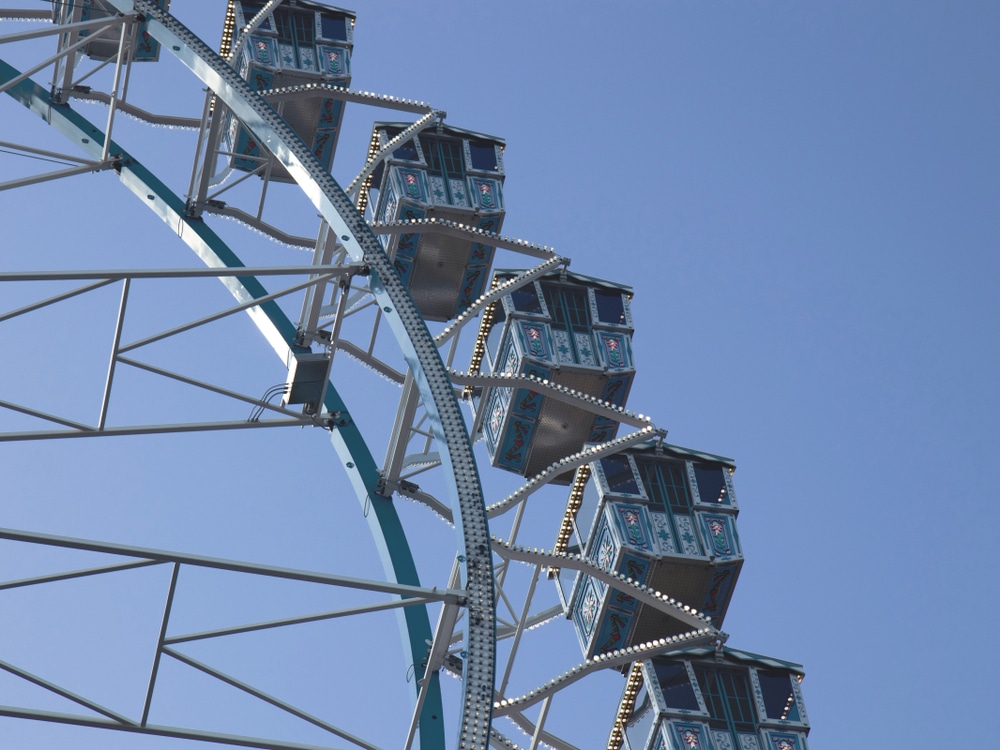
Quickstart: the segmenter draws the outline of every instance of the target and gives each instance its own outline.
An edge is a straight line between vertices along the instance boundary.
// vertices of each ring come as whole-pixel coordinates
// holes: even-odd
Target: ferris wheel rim
[[[488,743],[494,702],[495,644],[495,601],[490,536],[484,498],[476,462],[449,375],[425,323],[376,236],[340,186],[282,118],[217,53],[153,0],[108,0],[121,13],[140,12],[146,20],[148,33],[209,87],[281,162],[320,212],[352,258],[371,267],[370,291],[378,302],[410,369],[431,422],[432,432],[445,449],[442,455],[448,489],[460,522],[455,525],[463,552],[468,621],[464,635],[466,656],[462,666],[464,695],[459,716],[459,748]]]
[[[541,699],[542,692],[538,691],[533,691],[533,697],[529,699],[518,699],[501,701],[501,703],[506,704],[506,710],[499,710],[494,700],[494,684],[492,669],[489,674],[479,674],[482,683],[489,683],[490,691],[482,691],[479,707],[485,709],[482,714],[486,716],[485,731],[481,733],[481,739],[477,736],[472,745],[477,747],[486,745],[489,739],[491,727],[491,720],[496,708],[498,716],[511,712],[510,706],[528,705]],[[358,497],[370,498],[370,502],[374,505],[378,506],[383,504],[378,496],[379,494],[376,490],[374,479],[378,476],[378,470],[370,453],[365,445],[365,451],[367,455],[366,460],[362,462],[357,460],[347,463],[348,475],[352,478]],[[390,287],[393,280],[399,281],[391,269],[387,272],[384,262],[381,268],[374,268],[373,285],[373,292],[388,300],[393,308],[398,308],[400,299],[404,302],[409,299],[409,295],[400,287],[395,290],[397,296],[393,297],[391,289],[387,289],[383,282],[389,282]],[[343,239],[348,239],[348,236],[356,243],[361,252],[366,253],[361,256],[364,260],[378,260],[377,256],[368,253],[368,248],[361,248],[366,235],[371,235],[370,229],[360,216],[354,217],[352,214],[351,218],[355,219],[361,223],[356,225],[357,231],[351,226],[349,222],[343,222],[346,231],[348,235],[342,235]],[[240,100],[248,107],[256,96],[253,92],[240,91],[241,78],[238,80],[227,80],[223,82],[233,90],[228,93]],[[411,366],[418,371],[422,371],[422,367],[423,363],[420,356],[422,353],[426,356],[428,351],[434,355],[430,358],[440,362],[440,358],[438,354],[438,350],[434,345],[433,340],[429,340],[430,348],[425,348],[421,351],[414,351],[411,357]],[[283,351],[287,351],[291,344],[291,340],[294,334],[291,322],[283,315],[285,332],[277,334],[277,339],[280,340],[279,354]],[[192,226],[191,222],[186,219],[186,207],[181,199],[174,196],[174,205],[172,211],[172,219],[178,221],[185,221],[184,227]],[[346,414],[349,414],[346,409],[341,409],[338,394],[337,396],[336,391],[331,390],[327,392],[327,407],[329,411],[342,411]],[[134,5],[151,11],[151,17],[155,15],[152,11],[158,10],[158,8],[147,0],[136,0]],[[343,437],[344,432],[349,429],[353,429],[353,425],[349,422],[333,432],[333,436],[335,444],[339,438]],[[169,40],[172,38],[184,43],[184,39],[179,39],[175,34],[174,37],[165,37],[167,41],[160,40],[164,46],[175,51],[181,51],[176,49],[175,45],[169,44]],[[419,647],[411,632],[410,636],[411,648],[415,658],[415,663],[418,663],[416,658]],[[290,140],[292,146],[297,146],[299,151],[306,150],[304,144],[299,140],[297,136],[293,136]],[[489,566],[490,546],[491,540],[487,535],[485,547],[485,556],[487,560],[487,566]],[[315,193],[319,188],[318,181],[309,174],[309,183]],[[386,501],[387,512],[391,511],[392,518],[398,523],[398,518],[390,503]],[[463,428],[457,438],[459,442],[468,442],[468,437]],[[372,234],[370,239],[378,251],[378,255],[381,255],[383,260],[385,260],[380,247]],[[212,62],[206,60],[196,49],[194,54],[202,63]],[[231,69],[222,72],[216,71],[222,81],[223,73],[230,78]],[[384,533],[386,524],[385,519],[380,519],[378,522],[380,528]],[[123,6],[130,4],[129,0],[112,0]],[[454,377],[449,378],[448,374],[445,370],[443,373],[445,382],[453,381]],[[440,431],[445,441],[450,437],[454,437],[454,435],[450,436],[442,429]],[[258,125],[264,126],[268,124],[265,117],[261,117]],[[328,207],[337,212],[337,208],[333,204],[334,202],[330,199]],[[336,184],[329,175],[325,175],[326,180],[336,186]],[[309,164],[301,165],[297,165],[303,170],[308,171]],[[437,680],[437,673],[432,673],[428,678],[432,680]],[[288,147],[288,151],[291,156],[295,156],[294,152],[296,149]],[[151,27],[154,36],[157,29],[154,23]],[[139,198],[145,197],[141,191],[136,191],[133,186],[133,191],[140,193]],[[495,601],[491,595],[491,606],[496,607]],[[172,20],[169,14],[162,14],[162,17]],[[411,316],[419,319],[419,315],[412,311]],[[483,506],[484,522],[485,521],[487,509]],[[495,638],[490,641],[492,647],[495,649]],[[588,671],[596,667],[596,665],[588,665]],[[174,32],[164,26],[165,32],[175,33]],[[276,118],[279,117],[271,111],[270,115]],[[349,448],[343,448],[347,453],[351,453]],[[469,682],[466,680],[466,690],[468,691]],[[492,571],[488,575],[492,583]],[[468,700],[463,708],[469,708]],[[553,259],[548,262],[555,262],[560,259]],[[481,498],[482,493],[481,488],[479,488],[479,494]],[[205,83],[209,83],[212,89],[210,82],[202,78]],[[407,338],[407,340],[411,345],[414,343]],[[268,142],[263,137],[261,142]],[[385,544],[384,547],[391,547],[391,545]],[[478,483],[478,473],[475,477]],[[378,514],[378,508],[376,508],[376,517]],[[455,662],[451,664],[452,668],[455,666]],[[386,312],[393,312],[393,310],[386,310]],[[454,397],[452,394],[452,402],[454,402]],[[418,321],[422,325],[422,319]],[[464,666],[468,666],[468,660]],[[462,509],[459,505],[460,514]],[[426,328],[424,325],[424,330],[426,334]],[[468,745],[462,743],[463,747]],[[376,539],[378,542],[378,537],[376,534]],[[469,635],[467,630],[465,635]],[[545,733],[540,734],[544,737]],[[398,295],[401,290],[401,296]],[[402,580],[397,577],[396,580]],[[266,331],[264,336],[267,337]],[[415,346],[411,347],[416,350]],[[467,653],[471,652],[470,648]],[[130,171],[126,168],[126,172]],[[161,214],[161,218],[165,218]],[[495,612],[491,613],[495,616]],[[403,536],[405,540],[405,533]]]
[[[397,568],[399,554],[409,559],[402,562],[412,568],[412,575],[416,576],[404,530],[390,501],[380,502],[375,486],[378,476],[378,470],[370,451],[358,432],[356,438],[349,437],[345,438],[345,434],[358,429],[351,422],[333,429],[333,442],[338,451],[354,460],[344,462],[352,475],[352,483],[359,498],[364,499],[375,508],[375,513],[369,517],[379,548],[393,558],[392,573],[386,564],[387,576],[403,584],[409,576],[400,574]],[[117,167],[122,176],[122,181],[145,202],[148,207],[169,223],[168,217],[182,223],[185,231],[177,232],[207,265],[242,265],[234,253],[229,249],[231,257],[225,260],[215,254],[214,261],[204,245],[200,250],[195,247],[199,240],[205,245],[217,244],[205,238],[215,234],[200,222],[186,221],[183,201],[172,192],[139,162],[134,160],[116,144],[113,152],[125,157]],[[292,324],[277,306],[272,305],[270,312],[254,316],[255,322],[276,351],[291,348],[294,331]],[[493,700],[492,691],[470,690],[470,682],[466,680],[466,699],[460,707],[464,718],[467,709],[471,707],[470,714],[477,714],[478,730],[473,736],[480,735],[484,741],[488,735]],[[52,101],[36,100],[37,109],[48,109],[51,115],[42,117],[50,125],[66,120],[65,115],[71,113],[81,122],[67,127],[79,129],[78,135],[85,132],[92,142],[92,146],[99,150],[103,147],[105,135],[88,121],[86,129],[81,126],[86,120],[67,106],[61,104],[53,115]],[[407,623],[407,633],[414,658],[414,667],[419,670],[421,666],[416,654],[421,647],[426,651],[426,640],[423,636],[431,634],[425,607],[407,607],[406,614],[422,611],[425,627],[417,626],[418,633],[413,632],[412,622]],[[31,109],[30,99],[39,94],[48,95],[43,89],[27,79],[8,91]],[[482,511],[483,538],[487,540],[485,547],[479,542],[479,549],[465,549],[459,548],[459,552],[466,552],[465,558],[485,557],[487,563],[485,569],[489,571],[489,537],[486,531],[485,507],[482,501],[482,490],[477,489]],[[248,296],[259,296],[250,288],[259,283],[255,278],[246,283],[229,279],[227,284],[237,299],[244,299]],[[379,293],[398,307],[409,300],[404,289],[402,299],[397,290],[389,289],[376,277],[376,287]],[[492,689],[492,652],[484,665],[473,664],[473,672],[478,674],[478,679],[473,681],[480,685],[486,681]],[[426,707],[430,712],[434,712],[434,702],[440,703],[440,693],[437,674],[433,673],[427,676],[431,692],[437,695],[430,697]],[[327,391],[325,404],[329,410],[348,413],[336,391],[331,388]],[[410,365],[421,372],[426,362],[428,351],[425,346],[423,351],[415,352]],[[475,653],[482,654],[482,643],[477,649],[467,648],[466,668],[473,662]],[[446,441],[456,442],[456,435],[453,429],[449,432],[440,428],[440,436]],[[431,351],[437,359],[442,377],[444,372],[436,349],[432,347]],[[468,445],[468,437],[462,431],[458,441]],[[373,244],[378,243],[371,234],[368,250],[370,256]],[[34,88],[32,94],[23,94],[25,87]],[[487,617],[480,616],[481,620],[492,622],[492,613]],[[87,144],[87,139],[78,137],[77,142]],[[470,728],[463,726],[461,734],[466,734]],[[464,480],[467,487],[470,479],[467,473]],[[182,224],[176,223],[174,228],[181,229]],[[421,732],[429,728],[421,724]],[[264,322],[270,327],[270,331],[265,330]],[[359,440],[364,452],[359,452]],[[22,96],[16,96],[18,89],[22,92]],[[472,628],[466,631],[467,639]],[[137,177],[138,173],[144,173],[143,177]],[[474,478],[478,486],[478,474]],[[459,492],[457,485],[454,491]],[[489,640],[492,647],[492,636]],[[440,714],[440,709],[434,713]],[[481,717],[485,716],[485,723]]]
[[[420,586],[409,544],[393,504],[377,495],[378,470],[367,444],[354,423],[347,423],[332,432],[331,442],[345,464],[356,471],[364,486],[355,488],[358,499],[373,511],[368,514],[369,526],[380,550],[386,577],[396,583]],[[183,214],[183,201],[126,151],[113,142],[112,152],[122,157],[123,184],[150,209],[168,223],[164,210],[172,210],[172,217],[190,231],[178,231],[177,236],[211,268],[213,259],[222,267],[231,268],[243,266],[234,251],[205,223],[191,220]],[[47,92],[29,78],[8,91],[31,109],[32,103],[49,112],[45,122],[78,143],[64,128],[76,130],[86,149],[90,140],[92,149],[101,150],[104,135],[98,127],[67,105],[54,108]],[[262,314],[250,315],[255,325],[280,358],[291,349],[295,331],[291,322],[278,305],[265,303],[256,308]],[[411,606],[404,609],[405,624],[403,628],[404,649],[408,640],[414,668],[419,668],[419,659],[426,650],[426,641],[432,633],[425,606]],[[219,277],[237,300],[265,296],[264,288],[255,276]],[[426,711],[440,715],[441,703],[440,688],[435,674],[427,677],[431,683],[425,701]],[[326,405],[329,411],[348,412],[334,384],[330,382],[326,394]],[[17,76],[17,71],[0,58],[0,82]],[[433,736],[439,724],[421,728]],[[198,238],[204,243],[200,249],[196,246]],[[156,202],[157,198],[167,209],[161,208]]]

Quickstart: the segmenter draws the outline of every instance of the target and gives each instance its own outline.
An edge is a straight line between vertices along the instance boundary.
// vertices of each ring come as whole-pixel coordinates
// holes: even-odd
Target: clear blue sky
[[[997,590],[990,534],[1000,521],[995,484],[1000,260],[997,175],[1000,171],[1000,6],[986,2],[664,2],[357,3],[353,86],[427,101],[448,111],[448,123],[505,137],[507,234],[550,245],[573,259],[572,270],[633,285],[638,376],[628,404],[669,430],[669,441],[735,458],[740,534],[747,560],[724,626],[734,647],[803,663],[811,748],[989,746],[998,659],[987,634]],[[1,525],[200,551],[299,566],[330,567],[339,545],[349,544],[355,575],[372,575],[373,554],[354,498],[317,502],[341,477],[319,432],[289,436],[230,435],[195,439],[149,438],[103,449],[93,441],[8,447],[0,453],[8,485]],[[106,174],[0,195],[4,265],[17,268],[194,265],[194,260]],[[91,420],[111,334],[71,312],[1,336],[3,392]],[[282,380],[281,367],[242,321],[199,343],[206,361],[230,356],[247,369],[247,390]],[[372,120],[394,117],[358,108],[349,109],[334,174],[349,181],[364,158]],[[220,36],[223,0],[173,0],[173,12],[214,45]],[[199,89],[142,88],[139,69],[133,89],[150,109],[196,115]],[[75,617],[65,598],[63,611],[43,602],[37,622],[0,608],[0,623],[13,644],[37,635],[47,616]],[[7,101],[0,119],[34,142],[60,143]],[[604,730],[591,747],[603,744],[616,706],[584,697],[576,709]],[[360,369],[345,374],[345,395],[379,412]],[[155,153],[164,132],[132,127],[134,151]],[[156,413],[165,403],[138,388],[131,407]],[[168,319],[178,298],[164,297],[146,313]],[[37,748],[70,735],[33,727]],[[367,659],[399,662],[397,644]],[[113,321],[115,296],[107,294],[98,313]],[[15,555],[0,551],[12,571],[31,568]],[[105,109],[80,105],[84,113],[102,123]],[[499,497],[510,480],[486,479]],[[87,220],[112,222],[89,236]]]

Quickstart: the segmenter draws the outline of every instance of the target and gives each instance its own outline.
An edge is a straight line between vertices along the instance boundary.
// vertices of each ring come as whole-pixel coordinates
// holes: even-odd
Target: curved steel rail
[[[399,583],[420,585],[415,564],[402,526],[392,502],[378,494],[378,466],[334,385],[329,384],[325,398],[325,410],[341,414],[331,437],[361,502],[367,503],[374,512],[368,514],[369,523],[380,551],[387,576]],[[136,159],[115,142],[110,143],[110,153],[115,155],[121,181],[156,214],[210,267],[239,267],[244,265],[221,238],[201,220],[187,216],[185,203]],[[106,134],[67,105],[54,102],[47,91],[30,80],[23,80],[6,92],[93,156],[100,156]],[[272,300],[247,310],[253,321],[283,362],[294,347],[295,327],[276,303]],[[432,632],[426,609],[414,605],[401,613],[404,640],[408,642],[409,659],[415,671],[414,690],[426,677],[423,666]],[[238,301],[247,302],[266,296],[267,292],[255,277],[229,277],[220,279]],[[422,714],[428,718],[442,716],[442,704],[437,674],[431,674],[428,679]],[[421,745],[431,747],[444,746],[443,721],[425,720],[420,723]],[[0,59],[0,82],[14,80],[20,73]]]
[[[487,746],[492,714],[492,696],[495,668],[495,617],[493,569],[484,498],[473,452],[448,374],[431,334],[375,235],[339,185],[282,118],[210,47],[152,0],[109,0],[121,13],[139,13],[146,18],[148,33],[207,85],[284,166],[336,234],[353,260],[367,264],[372,270],[370,287],[393,331],[412,373],[436,436],[444,448],[440,455],[450,482],[451,499],[458,515],[456,527],[461,536],[468,620],[463,674],[464,690],[459,727],[458,747],[471,748]],[[347,468],[358,495],[375,494],[360,474]],[[340,429],[334,431],[334,443],[343,442]],[[365,474],[372,476],[373,464]]]

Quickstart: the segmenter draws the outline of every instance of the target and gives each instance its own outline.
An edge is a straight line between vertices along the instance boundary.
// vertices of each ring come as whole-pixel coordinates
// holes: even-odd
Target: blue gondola
[[[568,271],[552,271],[511,291],[485,311],[472,369],[495,374],[531,376],[554,383],[616,406],[624,406],[635,375],[632,347],[631,288]],[[585,443],[601,443],[614,438],[619,424],[610,416],[591,412],[579,404],[553,399],[529,387],[486,387],[478,395],[477,426],[482,431],[493,465],[527,476],[539,473],[561,458],[580,450]],[[500,284],[518,275],[516,271],[497,271],[496,280]],[[568,483],[573,476],[566,476],[557,481]]]
[[[690,648],[667,652],[633,665],[620,706],[619,717],[607,746],[616,750],[808,750],[807,739],[809,724],[800,688],[803,671],[800,665],[726,647],[714,648]]]
[[[430,219],[451,222],[495,233],[499,232],[505,216],[503,193],[503,141],[497,137],[457,128],[438,125],[399,145],[387,159],[375,169],[363,188],[363,205],[371,205],[375,222],[381,224]],[[413,232],[384,233],[381,240],[421,313],[427,320],[446,321],[459,315],[481,295],[489,277],[494,251],[493,246],[433,227],[416,228]],[[409,123],[375,123],[369,154],[378,152],[407,127]]]
[[[711,617],[715,627],[721,626],[744,560],[736,525],[738,509],[731,476],[735,466],[730,459],[653,441],[598,460],[578,471],[557,549],[582,552],[596,564],[663,593]],[[569,609],[584,651],[589,656],[684,632],[691,628],[583,573],[574,582]]]
[[[345,102],[323,94],[324,90],[310,90],[309,84],[325,84],[347,88],[350,84],[355,12],[304,0],[287,0],[271,10],[238,49],[232,64],[251,87],[263,94],[327,169],[331,168],[340,132]],[[230,114],[226,116],[224,136],[225,148],[231,152],[230,166],[243,171],[254,171],[270,158],[251,131]],[[227,58],[242,32],[266,4],[264,0],[229,0],[220,52]],[[272,160],[270,178],[284,182],[292,179],[284,168]]]

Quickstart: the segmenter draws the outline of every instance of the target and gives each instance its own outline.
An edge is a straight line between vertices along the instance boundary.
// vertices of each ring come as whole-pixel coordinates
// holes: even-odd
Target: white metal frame
[[[126,356],[143,346],[304,290],[299,327],[304,342],[315,342],[349,354],[401,387],[401,396],[381,475],[384,494],[413,498],[450,523],[456,522],[456,507],[410,481],[417,475],[442,468],[442,454],[434,449],[436,405],[429,409],[413,371],[381,359],[377,346],[388,334],[382,323],[393,315],[367,280],[368,263],[358,260],[358,241],[349,233],[332,242],[330,225],[324,220],[314,240],[263,221],[266,179],[255,212],[223,204],[216,199],[250,174],[208,193],[222,175],[213,174],[224,103],[209,90],[201,118],[152,114],[126,101],[129,75],[128,36],[137,23],[131,13],[118,20],[71,24],[0,37],[0,44],[59,34],[120,27],[120,52],[114,60],[112,93],[72,90],[96,71],[71,79],[79,51],[87,39],[72,42],[18,79],[53,65],[63,65],[63,96],[104,101],[109,107],[104,155],[100,160],[87,160],[25,146],[21,150],[72,162],[66,169],[0,184],[0,191],[116,166],[115,155],[109,152],[116,110],[147,122],[197,128],[199,137],[187,204],[192,216],[226,214],[284,243],[314,250],[311,265],[239,269],[119,270],[93,272],[0,274],[0,282],[82,281],[85,285],[0,316],[0,321],[112,284],[121,284],[121,295],[97,422],[91,426],[1,400],[0,406],[53,422],[65,429],[0,434],[0,441],[249,428],[307,424],[330,427],[334,414],[306,415]],[[618,668],[662,650],[667,645],[708,643],[721,637],[706,619],[684,604],[600,568],[580,556],[516,545],[533,497],[565,472],[662,433],[648,418],[545,381],[454,371],[459,339],[473,318],[509,291],[568,261],[549,248],[447,221],[431,220],[370,225],[375,234],[430,232],[465,238],[540,260],[540,264],[484,295],[432,340],[446,366],[447,388],[458,394],[462,387],[530,387],[550,397],[611,418],[635,430],[613,441],[563,458],[504,498],[487,505],[488,518],[510,521],[508,540],[491,537],[493,601],[485,605],[498,620],[494,638],[511,642],[509,657],[496,672],[466,677],[493,685],[489,706],[494,718],[508,720],[528,737],[531,749],[542,743],[565,750],[576,747],[545,728],[551,707],[565,688],[602,669]],[[446,589],[417,588],[301,572],[278,571],[262,566],[25,533],[0,530],[0,539],[105,552],[135,558],[132,562],[61,574],[64,578],[93,575],[144,565],[171,565],[173,569],[156,650],[156,661],[165,654],[316,725],[361,748],[373,745],[175,651],[174,644],[415,604],[444,603],[427,653],[431,669],[462,672],[460,655],[469,630],[469,588],[461,589],[457,565]],[[528,631],[562,618],[563,608],[541,602],[538,583],[543,569],[580,570],[689,625],[690,633],[609,653],[581,663],[524,695],[507,694],[524,653],[531,659]],[[337,586],[353,585],[406,599],[200,633],[168,634],[167,627],[179,566],[206,565],[257,575],[270,575]],[[239,276],[305,276],[305,280],[260,298],[244,302],[137,341],[121,341],[133,280]],[[265,421],[108,425],[108,412],[118,365],[134,367],[246,403],[276,415]],[[446,113],[423,103],[326,86],[312,85],[264,92],[265,99],[276,102],[323,92],[324,96],[419,114],[420,118],[374,156],[346,190],[356,202],[362,183],[398,143],[441,121]],[[146,724],[157,671],[154,665],[141,719],[132,720],[60,692],[106,717],[95,719],[0,708],[0,714],[227,744],[277,748],[295,745]],[[345,321],[369,320],[367,342],[343,336]],[[488,726],[489,742],[496,747],[513,747],[499,728],[476,716],[476,727]],[[61,689],[2,661],[0,667],[57,693]],[[421,685],[405,746],[412,744],[425,690]],[[522,563],[528,572],[514,585],[511,563]],[[0,589],[42,583],[42,579],[0,583]],[[524,712],[537,705],[540,711],[534,720]],[[485,738],[467,746],[482,748]],[[261,158],[265,178],[269,161]]]

